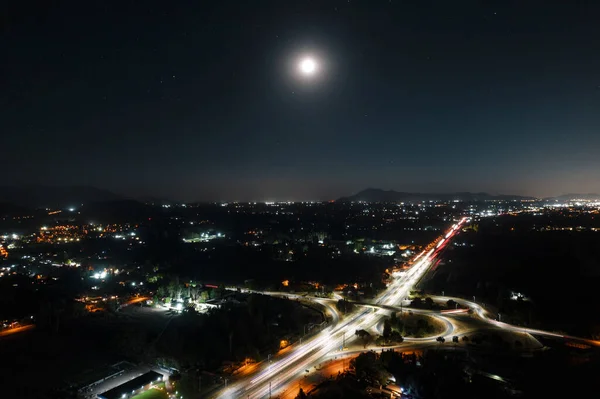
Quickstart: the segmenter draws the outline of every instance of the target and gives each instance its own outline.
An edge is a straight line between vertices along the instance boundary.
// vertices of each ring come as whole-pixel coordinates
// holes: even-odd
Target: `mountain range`
[[[22,213],[22,209],[79,207],[83,204],[110,202],[138,202],[157,205],[164,204],[169,204],[173,202],[166,199],[152,198],[139,198],[135,199],[106,190],[88,186],[5,186],[0,188],[0,208],[6,208],[7,213]],[[535,200],[535,197],[514,195],[493,195],[485,192],[425,193],[416,193],[370,188],[350,196],[339,198],[337,202],[414,202],[434,200],[445,201],[457,200],[468,201],[503,200]],[[581,199],[586,200],[600,199],[600,195],[591,193],[585,194],[572,193],[553,197],[544,198],[544,200],[556,200],[561,201]]]
[[[5,186],[0,188],[0,203],[7,203],[31,209],[40,208],[51,208],[78,207],[82,204],[97,202],[118,201],[127,199],[127,197],[106,190],[88,186]]]
[[[563,201],[582,200],[588,200],[586,201],[595,200],[600,200],[600,196],[599,194],[591,193],[583,194],[579,193],[571,193],[569,194],[564,194],[559,196],[547,198],[545,199],[550,200]]]
[[[435,200],[440,201],[449,201],[453,200],[470,201],[501,200],[533,200],[537,198],[533,197],[512,195],[493,195],[483,192],[475,193],[467,192],[445,193],[421,193],[399,192],[392,190],[386,190],[369,188],[354,195],[338,199],[339,202],[356,202],[360,201],[369,202],[415,202]]]

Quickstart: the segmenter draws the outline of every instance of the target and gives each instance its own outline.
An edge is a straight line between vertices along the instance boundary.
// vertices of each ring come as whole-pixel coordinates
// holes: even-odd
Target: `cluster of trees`
[[[367,345],[372,342],[372,337],[370,333],[368,331],[361,329],[362,330],[357,330],[355,331],[355,335],[360,339],[363,344],[363,346],[365,349]]]
[[[385,320],[387,323],[389,329],[393,332],[395,331],[400,333],[404,332],[404,325],[403,321],[399,318],[397,316],[396,312],[392,312],[390,316],[390,318]],[[384,323],[384,331],[385,333],[385,328],[386,326]]]
[[[0,279],[0,320],[9,320],[23,318],[36,312],[39,308],[39,300],[34,285],[34,281],[28,277],[23,275],[8,275]]]
[[[428,297],[425,298],[417,297],[411,301],[410,307],[415,308],[421,309],[422,308],[429,309],[433,309],[433,308],[435,304],[432,298]]]
[[[281,282],[277,287],[273,287],[278,291],[291,292],[302,293],[306,293],[312,296],[324,298],[333,298],[333,292],[331,288],[324,285],[320,285],[308,282],[298,281],[292,281],[286,280],[285,285]]]
[[[410,354],[404,354],[391,350],[386,350],[380,353],[366,352],[353,359],[350,364],[356,375],[353,381],[363,384],[358,386],[347,383],[351,376],[343,375],[323,389],[323,396],[314,395],[315,398],[364,398],[366,385],[386,385],[390,374],[395,377],[395,384],[404,389],[403,397],[440,399],[460,397],[470,399],[488,398],[541,397],[588,397],[595,387],[598,367],[598,360],[592,357],[586,362],[569,362],[569,351],[555,350],[538,352],[533,358],[517,358],[501,353],[494,355],[473,353],[469,356],[463,351],[428,350],[421,356]],[[501,383],[489,377],[490,370],[495,370],[511,383]],[[344,389],[344,395],[334,394],[338,393]],[[569,381],[565,384],[559,381]]]
[[[156,289],[155,301],[162,300],[169,302],[173,300],[189,299],[195,302],[198,301],[203,302],[210,299],[217,298],[222,298],[226,293],[225,287],[221,286],[216,289],[205,288],[201,284],[193,283],[181,283],[176,275],[170,282],[161,285]]]
[[[429,323],[425,317],[410,315],[412,321],[416,318],[416,322],[405,322],[394,313],[388,318],[384,319],[382,335],[376,338],[372,337],[370,333],[365,330],[356,330],[354,334],[358,337],[365,348],[373,342],[378,346],[385,346],[399,344],[404,341],[403,336],[407,336],[422,337],[428,335],[433,335],[436,331],[435,326]]]
[[[496,393],[493,388],[485,386],[485,390],[471,384],[469,376],[466,372],[466,364],[462,354],[436,351],[426,351],[422,357],[411,354],[403,354],[390,349],[379,354],[371,351],[362,354],[351,361],[351,366],[355,371],[357,379],[363,380],[372,385],[386,386],[391,375],[395,375],[396,385],[402,386],[407,397],[428,398],[455,398],[458,393],[462,397],[472,398],[481,397],[496,397],[495,394],[501,392],[498,388]]]
[[[421,309],[438,310],[443,308],[443,307],[435,303],[432,298],[428,297],[423,298],[419,297],[415,297],[411,302],[410,307]],[[455,309],[459,307],[458,303],[451,299],[446,302],[446,309]]]
[[[379,289],[385,288],[381,281],[381,276],[385,269],[393,266],[393,259],[389,259],[360,255],[352,253],[337,255],[332,257],[331,249],[325,247],[315,246],[310,248],[306,253],[295,262],[290,262],[280,263],[280,269],[286,273],[287,277],[293,276],[295,280],[312,280],[317,279],[323,283],[331,286],[344,283],[352,284],[358,281],[366,282],[369,289],[361,289],[367,296]],[[371,283],[373,290],[370,289]]]
[[[399,341],[394,341],[394,337],[397,340],[398,338],[403,336],[422,337],[434,334],[436,330],[435,326],[429,322],[427,316],[414,315],[412,312],[408,312],[408,320],[406,319],[399,318],[396,313],[392,313],[389,319],[384,320],[384,332],[383,336],[391,338],[391,342],[402,342],[402,340]]]
[[[238,283],[248,279],[254,279],[262,284],[276,288],[282,280],[303,281],[312,281],[317,280],[329,286],[360,281],[373,284],[374,290],[384,288],[381,282],[381,273],[394,264],[392,259],[359,255],[354,253],[337,253],[336,247],[330,247],[313,244],[262,244],[259,250],[251,246],[227,245],[218,242],[214,244],[215,249],[209,252],[197,251],[198,245],[185,245],[179,238],[177,244],[159,236],[155,241],[148,240],[148,247],[153,246],[152,254],[146,252],[140,260],[148,259],[152,264],[159,265],[168,273],[181,276],[188,280],[205,279]],[[236,233],[227,236],[235,239]],[[248,239],[240,236],[241,241]],[[288,253],[292,250],[293,254]]]
[[[329,381],[320,385],[318,390],[308,395],[301,389],[296,397],[298,399],[310,398],[313,399],[370,399],[372,397],[364,391],[364,384],[361,384],[354,376],[347,373],[344,373],[339,375],[335,381]]]
[[[240,362],[248,358],[260,360],[278,351],[281,338],[301,334],[306,324],[321,320],[321,315],[303,307],[295,301],[254,294],[251,294],[238,302],[228,303],[221,308],[204,315],[190,313],[174,319],[157,344],[158,351],[163,357],[175,359],[180,368],[198,368],[204,370],[216,370],[226,362]]]
[[[355,305],[352,303],[344,299],[340,299],[336,304],[336,308],[343,314],[350,313],[355,309]]]
[[[350,364],[350,368],[354,370],[357,378],[360,380],[366,380],[374,385],[386,385],[391,376],[390,372],[386,370],[378,354],[372,351],[362,353],[362,354],[351,360]]]
[[[377,339],[377,345],[382,346],[402,343],[404,340],[401,334],[404,330],[404,325],[401,320],[397,317],[395,312],[393,312],[390,318],[386,318],[384,321],[383,330],[383,335]]]
[[[364,348],[373,342],[378,346],[384,346],[398,344],[404,341],[400,331],[407,331],[404,326],[401,320],[392,313],[392,317],[384,320],[383,334],[375,339],[370,333],[365,330],[356,330],[355,334],[360,340]],[[512,342],[506,341],[499,334],[491,333],[493,334],[477,333],[470,338],[464,335],[460,340],[458,336],[452,336],[452,343],[458,343],[462,340],[463,343],[471,342],[477,345],[485,345],[492,349],[496,349],[507,350],[512,349],[519,350],[523,348],[523,343],[518,339]],[[415,327],[407,327],[409,332],[414,328],[419,335],[425,331],[430,335],[434,333],[433,327],[422,319],[419,318]],[[446,342],[445,337],[436,337],[436,341],[442,344]]]
[[[57,272],[58,279],[40,285],[36,280],[20,274],[6,276],[0,279],[0,320],[16,320],[26,323],[35,322],[38,328],[54,332],[59,332],[64,324],[87,314],[84,304],[73,299],[81,290],[81,274],[79,270],[74,268],[66,268]]]
[[[306,325],[322,321],[322,314],[305,307],[296,301],[256,294],[248,295],[237,294],[233,300],[226,302],[221,308],[213,310],[206,314],[200,314],[193,312],[183,312],[180,316],[171,318],[166,325],[151,329],[143,329],[133,324],[121,326],[118,334],[114,334],[110,346],[111,351],[116,352],[130,361],[153,363],[157,361],[161,365],[175,368],[181,371],[182,379],[181,383],[188,388],[188,392],[198,393],[200,386],[200,375],[206,372],[215,373],[224,368],[247,361],[260,361],[277,352],[282,339],[289,339],[302,334]],[[202,385],[204,389],[214,382],[210,379],[203,379]]]
[[[417,337],[418,338],[432,335],[436,332],[436,328],[424,318],[419,317],[416,321],[416,323],[412,324],[405,324],[403,332],[405,336]]]

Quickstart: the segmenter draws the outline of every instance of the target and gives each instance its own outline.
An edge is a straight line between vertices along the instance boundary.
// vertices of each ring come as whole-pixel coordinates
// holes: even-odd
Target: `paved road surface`
[[[359,329],[367,330],[374,326],[386,312],[381,310],[360,309],[336,325],[328,328],[293,350],[287,355],[272,363],[266,364],[258,371],[251,376],[238,380],[219,393],[216,397],[229,398],[263,398],[269,395],[275,395],[283,389],[289,382],[294,380],[323,360],[329,354],[337,350],[342,344],[344,338],[350,340],[354,338],[354,332]],[[375,298],[374,304],[389,306],[394,305],[407,296],[409,292],[414,286],[429,269],[445,246],[467,219],[463,219],[449,230],[445,238],[437,240],[425,250],[413,259],[413,266],[404,274],[394,279],[390,284],[387,289]]]
[[[24,325],[26,326],[21,326],[4,330],[0,331],[0,337],[2,337],[14,334],[33,330],[35,327],[35,325]]]

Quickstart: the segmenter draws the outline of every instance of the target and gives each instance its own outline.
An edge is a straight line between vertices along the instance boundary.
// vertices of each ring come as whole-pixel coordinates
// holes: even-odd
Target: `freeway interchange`
[[[312,367],[326,359],[329,355],[342,347],[346,336],[352,338],[356,330],[371,330],[387,312],[382,309],[376,310],[362,308],[348,316],[340,322],[334,323],[311,338],[300,344],[296,345],[289,351],[272,361],[264,364],[252,375],[242,377],[213,396],[219,398],[264,398],[276,395],[290,382],[301,376]],[[375,298],[373,304],[383,306],[393,306],[399,304],[429,269],[445,246],[460,229],[467,219],[463,218],[458,223],[454,224],[444,237],[439,239],[414,258],[412,267],[403,275],[395,278],[384,291]]]
[[[409,293],[438,259],[439,254],[467,220],[463,218],[457,223],[442,237],[432,243],[412,260],[412,267],[401,275],[397,275],[383,292],[378,295],[370,304],[359,304],[358,310],[341,318],[333,305],[334,300],[319,298],[309,298],[287,293],[266,292],[263,294],[309,299],[325,307],[332,316],[330,324],[312,337],[291,346],[281,351],[274,357],[257,364],[246,372],[242,373],[231,383],[210,397],[215,398],[264,398],[277,397],[293,382],[301,379],[318,366],[339,358],[352,356],[364,351],[364,349],[341,351],[346,343],[354,339],[356,330],[376,331],[381,334],[383,318],[392,311],[409,310],[402,306]],[[489,313],[479,304],[459,298],[438,296],[431,298],[435,301],[446,301],[451,299],[463,306],[472,309],[474,317],[487,326],[529,335],[533,334],[576,341],[589,345],[600,346],[600,342],[538,330],[509,325],[495,320],[495,315]],[[433,337],[417,338],[405,338],[405,342],[396,346],[406,349],[415,349],[435,345],[437,336],[447,338],[472,332],[463,322],[452,316],[461,316],[460,311],[443,313],[416,309],[410,309],[417,313],[426,313],[443,322],[446,328],[444,332]],[[370,348],[377,350],[384,348]],[[384,349],[394,348],[388,346]]]

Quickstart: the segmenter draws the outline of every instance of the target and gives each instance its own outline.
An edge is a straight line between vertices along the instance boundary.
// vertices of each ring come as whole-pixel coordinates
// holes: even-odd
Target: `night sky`
[[[3,8],[0,74],[0,113],[2,185],[90,185],[133,196],[151,196],[182,200],[292,200],[333,199],[368,187],[423,192],[479,191],[540,196],[600,191],[600,2],[501,1],[494,7],[491,1],[308,0],[122,1],[22,2]],[[302,56],[312,56],[319,67],[313,76],[302,76],[296,66]]]

